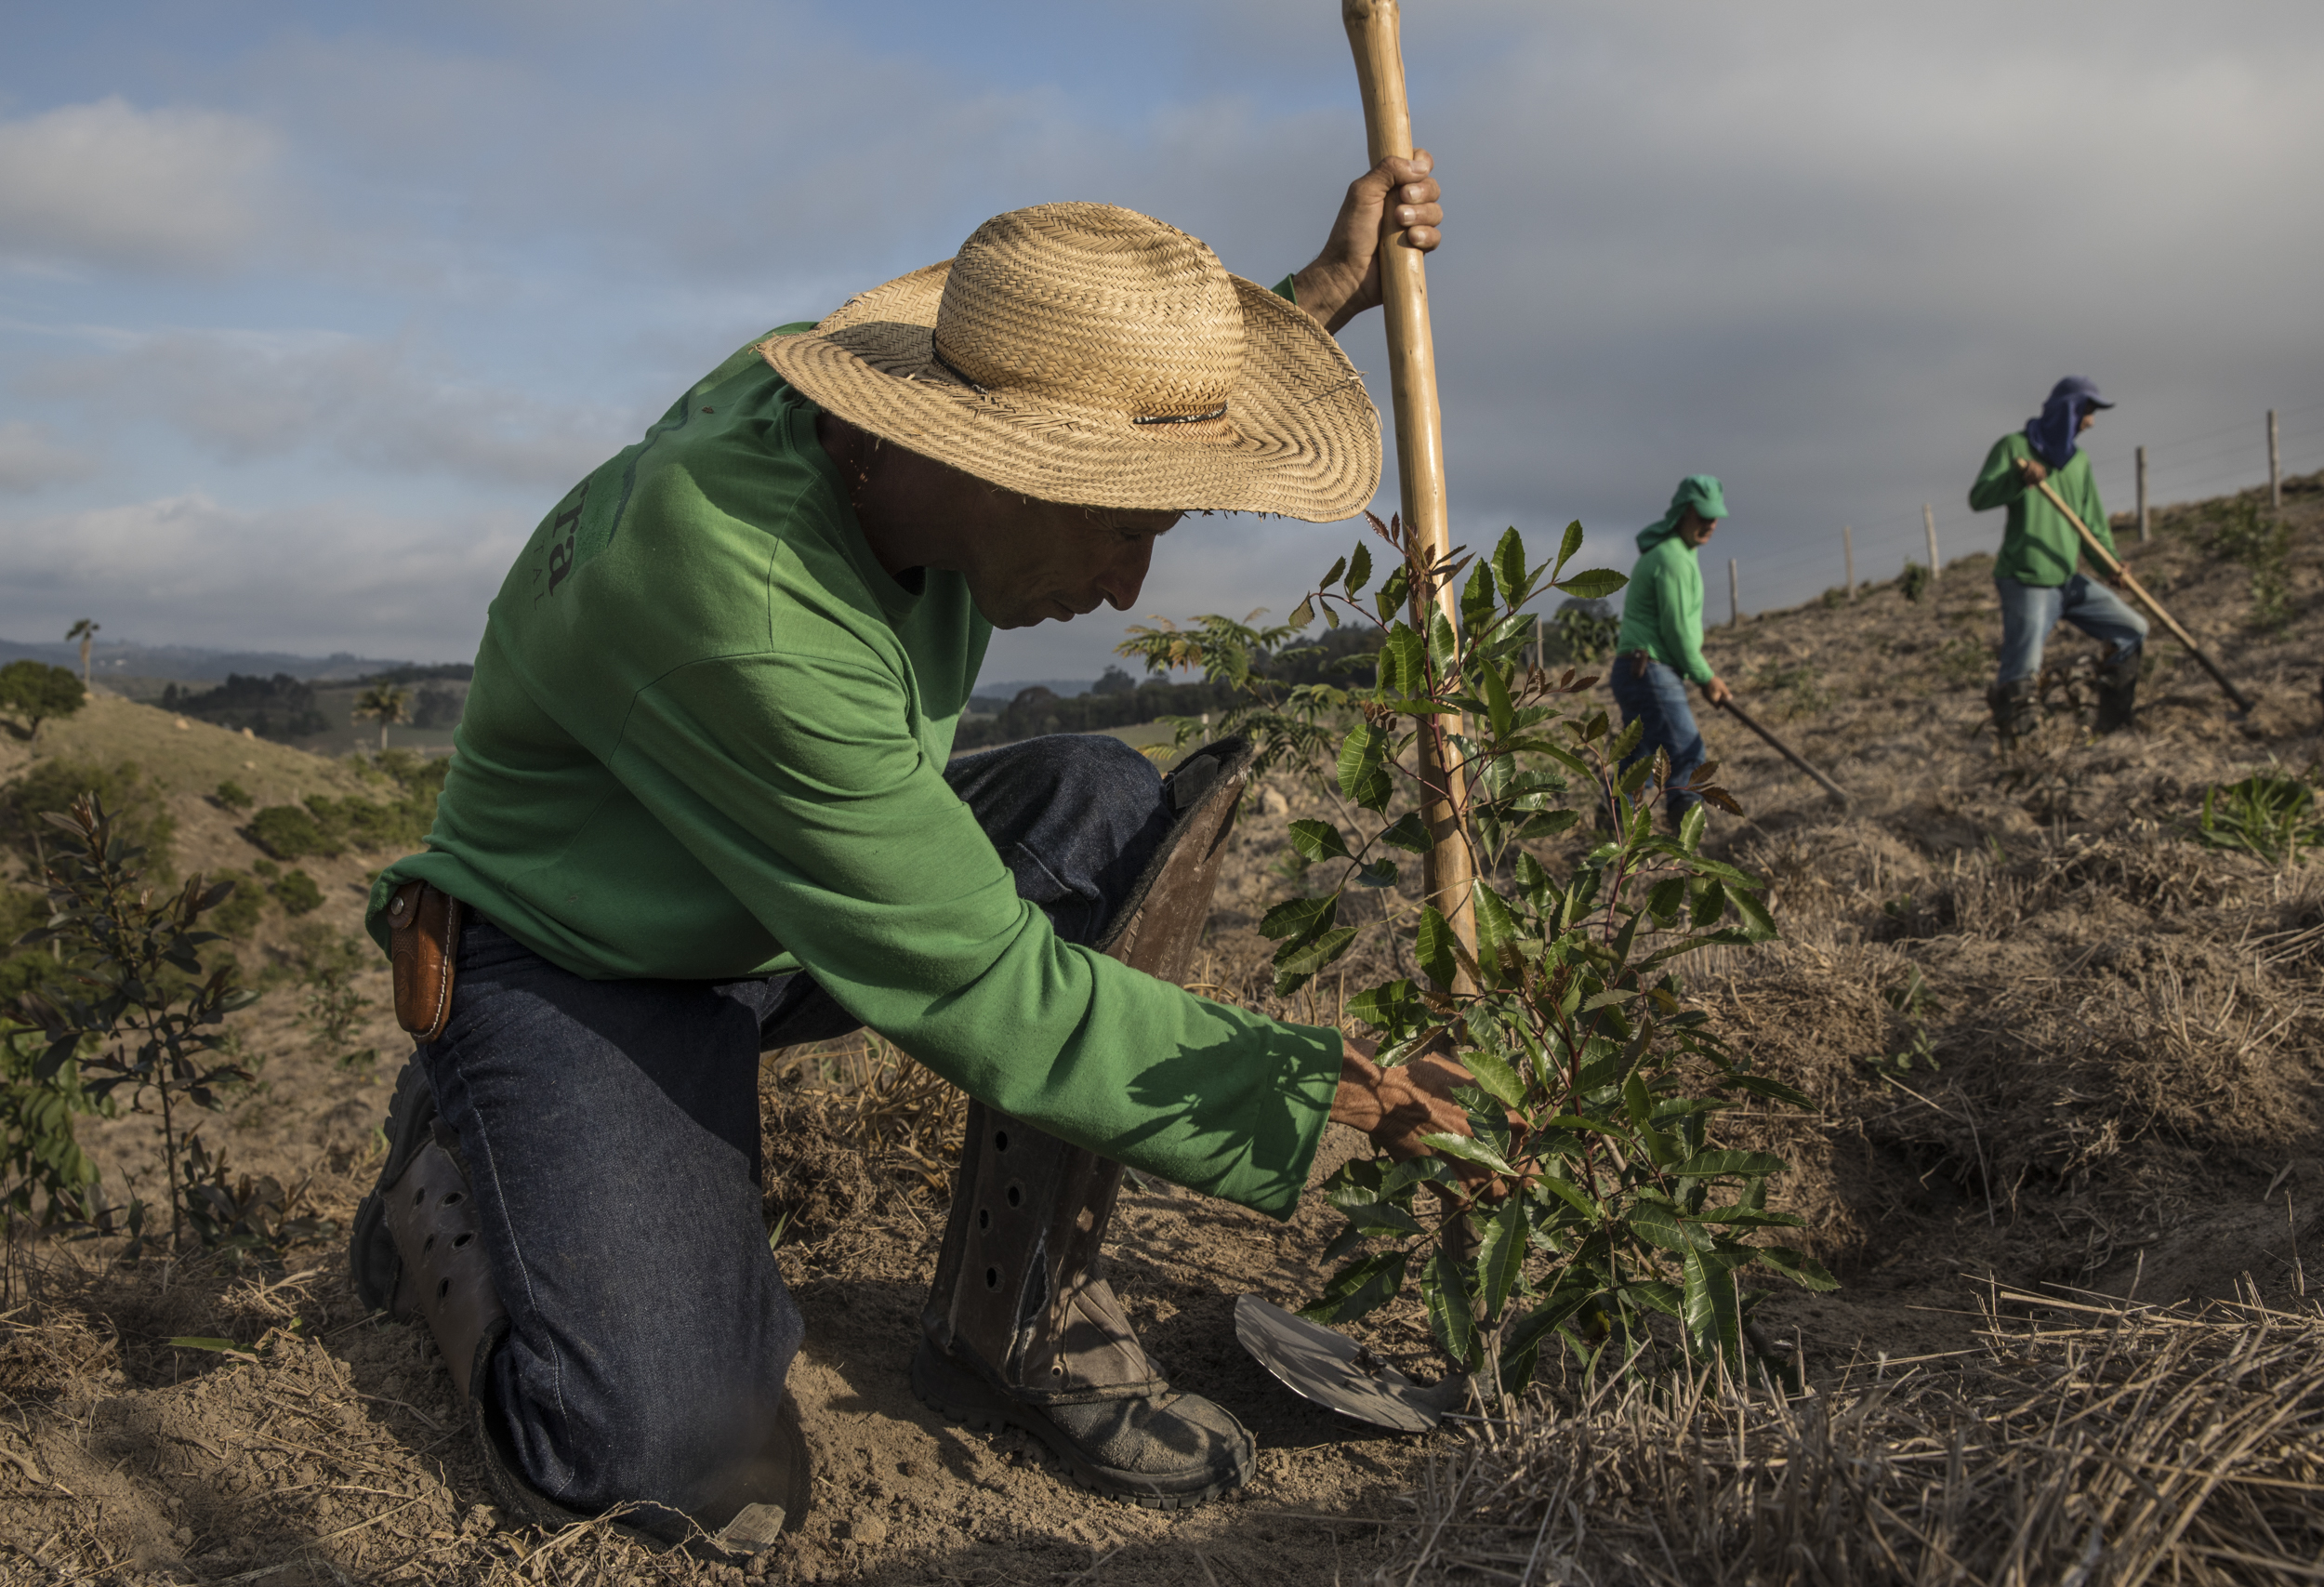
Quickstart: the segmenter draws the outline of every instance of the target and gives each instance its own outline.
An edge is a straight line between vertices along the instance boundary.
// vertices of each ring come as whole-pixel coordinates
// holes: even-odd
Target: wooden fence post
[[[2269,470],[2271,511],[2281,512],[2281,480],[2278,419],[2277,410],[2270,409],[2267,413],[2267,442]]]
[[[1731,558],[1729,563],[1730,608],[1730,627],[1739,626],[1739,602],[1737,567],[1736,561]]]
[[[1929,570],[1933,580],[1939,570],[1937,545],[1932,506],[1924,503],[1923,511]]]
[[[1856,594],[1856,581],[1853,553],[1852,528],[1843,525],[1842,534],[1846,577],[1846,590],[1849,601],[1853,601]]]
[[[2151,522],[2149,502],[2146,449],[2143,444],[2135,448],[2136,482],[2136,510],[2139,539],[2143,543],[2149,539]]]

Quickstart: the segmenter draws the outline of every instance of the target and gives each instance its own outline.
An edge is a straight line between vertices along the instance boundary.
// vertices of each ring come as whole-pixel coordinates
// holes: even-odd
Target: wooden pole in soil
[[[1939,571],[1939,563],[1936,536],[1932,505],[1924,503],[1923,511],[1929,570],[1933,580]]]
[[[2252,710],[2252,703],[2238,691],[2185,630],[2114,555],[2110,554],[2045,478],[2035,482],[2040,492],[2078,532],[2092,561],[2108,576],[2118,580],[2144,603],[2191,655],[2244,714]]]
[[[2267,443],[2270,483],[2271,510],[2279,513],[2281,509],[2281,478],[2278,420],[2277,410],[2267,410]]]
[[[2136,480],[2136,512],[2140,542],[2145,543],[2149,539],[2151,522],[2149,504],[2146,448],[2141,445],[2135,448]]]
[[[1444,559],[1451,549],[1442,435],[1422,251],[1404,245],[1392,204],[1384,207],[1379,253],[1403,521],[1409,542],[1432,566]],[[1425,893],[1472,955],[1474,950],[1473,866],[1461,813],[1466,793],[1463,769],[1450,762],[1443,734],[1463,730],[1459,718],[1427,717],[1420,719],[1420,774],[1431,791],[1423,807],[1433,845],[1426,863]],[[1397,0],[1342,0],[1342,17],[1354,58],[1372,165],[1390,157],[1410,159],[1414,151],[1401,52]],[[1424,635],[1437,611],[1458,629],[1458,592],[1449,586],[1431,589],[1423,579],[1412,589],[1411,621]],[[1459,972],[1452,990],[1473,990],[1465,972]]]
[[[1730,614],[1730,628],[1739,626],[1739,584],[1736,560],[1730,558],[1729,562]]]
[[[1842,534],[1846,580],[1846,591],[1848,599],[1853,602],[1856,595],[1856,581],[1853,552],[1852,527],[1843,525]]]

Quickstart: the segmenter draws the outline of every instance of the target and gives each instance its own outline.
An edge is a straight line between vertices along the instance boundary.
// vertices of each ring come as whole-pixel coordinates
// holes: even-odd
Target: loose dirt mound
[[[1990,1285],[2072,1286],[2159,1301],[2234,1294],[2297,1309],[2324,1199],[2317,1099],[2324,1036],[2324,866],[2287,869],[2192,843],[2185,829],[2204,787],[2318,757],[2319,481],[2297,483],[2291,626],[2274,639],[2243,628],[2248,575],[2202,555],[2194,514],[2172,515],[2133,563],[2260,702],[2249,721],[2230,721],[2207,680],[2159,641],[2136,734],[2090,743],[2061,684],[2036,741],[2006,759],[1978,732],[1998,619],[1986,564],[1957,563],[1916,603],[1890,586],[1713,633],[1713,661],[1858,797],[1842,813],[1728,720],[1704,723],[1749,817],[1719,830],[1723,851],[1773,879],[1783,942],[1699,964],[1695,986],[1753,1060],[1816,1099],[1817,1116],[1755,1115],[1735,1122],[1796,1162],[1778,1193],[1844,1286],[1835,1296],[1778,1295],[1764,1316],[1822,1382],[1853,1362],[1978,1351],[1971,1294]],[[771,1564],[777,1579],[871,1581],[1316,1582],[1362,1580],[1409,1544],[1410,1493],[1459,1440],[1374,1438],[1290,1398],[1235,1347],[1230,1306],[1247,1289],[1292,1305],[1314,1295],[1333,1219],[1313,1205],[1285,1226],[1160,1185],[1124,1195],[1114,1277],[1141,1332],[1178,1380],[1233,1407],[1263,1445],[1260,1481],[1233,1501],[1161,1516],[1076,1492],[1023,1439],[962,1435],[912,1402],[905,1373],[941,1220],[947,1100],[871,1058],[824,1052],[771,1063],[765,1097],[769,1223],[809,1323],[798,1389],[820,1464],[815,1518]],[[442,1369],[422,1331],[362,1316],[336,1242],[295,1248],[286,1276],[113,1264],[101,1244],[45,1248],[8,1303],[0,1352],[0,1579],[48,1581],[698,1580],[716,1570],[643,1551],[601,1526],[548,1540],[496,1531]],[[389,1075],[345,1072],[310,1050],[286,990],[244,1021],[262,1079],[213,1140],[244,1170],[271,1172],[343,1226],[371,1176]],[[1206,990],[1301,1018],[1333,1018],[1335,985],[1280,1007],[1269,995],[1258,915],[1288,890],[1277,817],[1250,813],[1235,844],[1198,983]],[[196,865],[248,866],[257,856],[192,780],[174,794]],[[1408,1305],[1375,1316],[1369,1342],[1418,1376],[1435,1375],[1422,1326]],[[350,930],[370,855],[314,864],[328,921]],[[115,1185],[141,1154],[145,1119],[125,1118],[84,1131]],[[369,972],[370,1042],[394,1052],[382,975]],[[239,1356],[166,1344],[187,1335],[233,1341]],[[1287,783],[1269,790],[1303,814],[1309,797]]]

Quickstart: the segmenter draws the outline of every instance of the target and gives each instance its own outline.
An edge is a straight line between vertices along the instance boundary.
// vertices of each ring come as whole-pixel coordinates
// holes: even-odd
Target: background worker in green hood
[[[2093,425],[2095,412],[2112,407],[2089,379],[2070,377],[2056,382],[2040,414],[1994,444],[1967,499],[1974,512],[2007,506],[2006,527],[1994,575],[2004,621],[2000,662],[1987,699],[2003,748],[2031,723],[2045,637],[2063,619],[2109,647],[2100,670],[2094,732],[2104,735],[2128,726],[2132,720],[2147,621],[2104,584],[2078,569],[2083,547],[2072,524],[2037,487],[2045,480],[2110,553],[2116,549],[2087,453],[2079,446],[2079,436]]]
[[[1731,693],[1701,654],[1703,588],[1697,554],[1726,512],[1721,483],[1715,477],[1699,473],[1681,480],[1664,517],[1638,533],[1640,555],[1628,586],[1610,684],[1626,725],[1643,720],[1644,731],[1623,767],[1663,750],[1670,764],[1667,811],[1673,828],[1699,798],[1685,787],[1705,758],[1705,745],[1688,704],[1684,681],[1695,681],[1713,706],[1725,703]]]

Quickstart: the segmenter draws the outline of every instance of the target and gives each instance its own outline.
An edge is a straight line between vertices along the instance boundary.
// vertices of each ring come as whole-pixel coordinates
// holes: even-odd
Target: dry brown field
[[[2206,554],[2199,508],[2168,511],[2132,563],[2258,702],[2241,721],[2169,640],[2157,641],[2134,732],[2093,741],[2064,686],[2033,740],[2003,757],[1982,724],[1999,617],[1985,561],[1956,562],[1915,602],[1892,585],[1716,629],[1707,648],[1723,675],[1855,798],[1841,810],[1728,719],[1704,724],[1746,816],[1715,822],[1713,849],[1770,880],[1781,940],[1695,965],[1689,985],[1759,1066],[1813,1096],[1815,1114],[1737,1116],[1728,1132],[1793,1161],[1776,1193],[1842,1289],[1771,1298],[1760,1323],[1809,1385],[1789,1400],[1731,1384],[1661,1397],[1550,1378],[1527,1406],[1414,1437],[1376,1434],[1291,1398],[1236,1346],[1230,1311],[1245,1291],[1296,1307],[1315,1294],[1336,1218],[1313,1202],[1287,1225],[1159,1184],[1126,1192],[1114,1230],[1112,1281],[1174,1380],[1235,1409],[1262,1445],[1258,1480],[1231,1500],[1169,1515],[1101,1501],[1066,1486],[1028,1440],[955,1430],[913,1401],[905,1373],[941,1223],[951,1100],[905,1062],[865,1042],[768,1055],[763,1093],[769,1225],[809,1325],[796,1385],[818,1461],[816,1511],[748,1576],[784,1581],[1299,1584],[1370,1581],[2265,1581],[2324,1579],[2324,1329],[2304,1263],[2324,1259],[2324,869],[2200,846],[2187,830],[2207,787],[2312,767],[2324,752],[2324,475],[2292,483],[2291,623],[2273,635],[2248,628],[2249,574]],[[294,1246],[281,1268],[120,1260],[107,1242],[50,1240],[20,1254],[0,1316],[0,1583],[719,1582],[746,1573],[640,1547],[600,1524],[552,1536],[501,1530],[427,1334],[363,1313],[337,1239]],[[343,1230],[371,1180],[399,1045],[377,969],[363,976],[376,1071],[340,1069],[297,1022],[295,984],[236,1018],[258,1078],[205,1133],[241,1171],[271,1173]],[[43,732],[38,753],[136,760],[168,789],[181,870],[248,867],[259,855],[207,792],[232,775],[268,802],[360,786],[346,767],[107,697]],[[1278,1008],[1255,921],[1283,893],[1281,822],[1315,796],[1280,775],[1245,810],[1195,981],[1208,994],[1308,1019],[1336,1017],[1337,981]],[[353,933],[376,853],[306,862],[326,897],[310,919]],[[85,1119],[81,1138],[117,1187],[151,1159],[148,1118]],[[1376,1349],[1423,1379],[1440,1371],[1415,1303],[1360,1326]],[[294,925],[271,909],[237,952],[246,969],[286,959]],[[186,1335],[232,1340],[235,1355],[170,1346]],[[0,781],[32,753],[0,746]],[[1318,1176],[1354,1144],[1335,1131]]]

